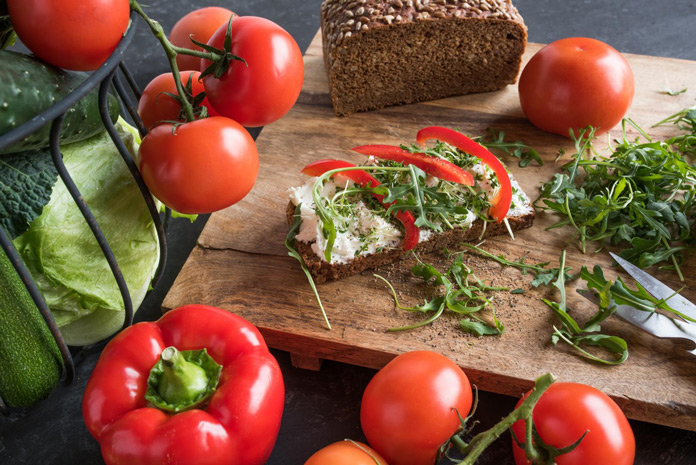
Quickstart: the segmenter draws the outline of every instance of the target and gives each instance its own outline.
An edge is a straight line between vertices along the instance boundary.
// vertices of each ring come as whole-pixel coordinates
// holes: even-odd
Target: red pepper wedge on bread
[[[470,186],[474,186],[474,180],[472,175],[450,161],[440,158],[422,153],[412,153],[397,146],[376,144],[374,145],[366,145],[355,147],[352,150],[365,155],[371,155],[383,159],[394,161],[405,164],[412,164],[429,174],[440,179],[453,182],[464,185]]]
[[[405,250],[411,250],[418,244],[420,236],[420,230],[415,224],[415,219],[412,213],[408,211],[398,211],[393,214],[402,224],[404,228],[404,237],[402,241],[402,248]],[[328,171],[343,168],[356,168],[357,166],[351,163],[345,161],[333,159],[323,159],[311,163],[305,166],[301,171],[303,174],[311,176],[320,176]],[[361,170],[349,170],[337,173],[350,179],[363,187],[376,187],[380,185],[379,181],[365,171]],[[384,196],[377,194],[372,194],[385,208],[389,208],[392,204],[384,203]]]
[[[499,159],[484,147],[466,136],[452,129],[436,126],[432,126],[420,130],[417,135],[417,141],[422,147],[429,140],[438,140],[452,145],[466,153],[477,157],[494,172],[499,183],[500,187],[495,196],[491,201],[491,207],[489,211],[490,216],[499,223],[504,220],[509,210],[512,199],[512,188],[509,176],[506,169]]]

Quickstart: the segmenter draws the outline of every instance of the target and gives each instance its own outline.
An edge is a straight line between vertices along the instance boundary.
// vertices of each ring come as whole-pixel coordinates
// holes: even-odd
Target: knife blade
[[[695,305],[649,274],[622,258],[615,254],[610,252],[610,254],[617,263],[631,276],[647,290],[650,294],[659,299],[663,299],[673,308],[692,318],[696,319],[696,305]]]

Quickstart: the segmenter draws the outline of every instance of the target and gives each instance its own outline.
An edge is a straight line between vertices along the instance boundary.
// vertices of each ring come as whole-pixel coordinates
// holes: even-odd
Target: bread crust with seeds
[[[337,115],[345,115],[392,105],[412,103],[463,94],[498,90],[516,81],[527,40],[526,27],[519,13],[509,0],[324,0],[321,7],[321,21],[324,58],[333,106]]]
[[[329,263],[321,259],[312,249],[310,243],[296,241],[294,245],[316,282],[320,283],[330,280],[335,280],[357,274],[365,270],[394,262],[402,258],[407,252],[399,248],[387,250],[378,253],[360,256],[348,263]],[[446,231],[440,234],[434,234],[429,240],[421,242],[414,248],[412,252],[429,252],[453,246],[461,242],[469,242],[496,235],[507,234],[507,229],[504,223],[488,223],[484,232],[484,221],[476,219],[468,229],[457,228]],[[535,216],[533,209],[530,213],[521,216],[508,218],[510,228],[514,231],[531,227]],[[289,201],[286,212],[289,227],[293,222],[293,218],[296,206]]]

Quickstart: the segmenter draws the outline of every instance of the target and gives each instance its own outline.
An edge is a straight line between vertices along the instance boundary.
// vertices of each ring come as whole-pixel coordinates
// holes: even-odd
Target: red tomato
[[[328,445],[315,453],[306,461],[304,465],[377,465],[376,461],[381,465],[388,465],[386,461],[375,451],[371,448],[363,443],[346,440]]]
[[[235,121],[222,117],[211,117],[183,124],[172,134],[173,124],[162,124],[154,127],[143,140],[139,150],[140,160],[139,165],[144,181],[155,197],[177,212],[192,214],[210,213],[227,207],[241,200],[251,189],[258,173],[259,165],[258,154],[254,140],[244,128]]]
[[[200,51],[203,51],[200,47],[195,45],[190,39],[190,35],[199,42],[203,43],[207,43],[215,31],[223,24],[227,24],[230,17],[236,14],[228,9],[220,7],[206,7],[191,12],[182,17],[174,26],[170,32],[169,39],[172,44],[179,47]],[[200,66],[200,58],[181,54],[176,57],[177,64],[180,70],[199,70]]]
[[[129,0],[62,0],[58,1],[36,0],[8,0],[7,5],[12,23],[21,41],[37,56],[48,63],[67,69],[85,71],[94,70],[104,63],[117,46],[129,24]]]
[[[206,92],[211,103],[219,114],[233,119],[246,127],[255,127],[267,125],[277,120],[287,113],[294,104],[300,93],[304,76],[304,68],[302,54],[295,40],[281,27],[269,20],[257,17],[246,16],[237,18],[232,22],[231,43],[231,53],[246,60],[247,66],[241,61],[233,61],[226,72],[218,79],[211,75],[206,76],[203,80]],[[213,35],[208,44],[222,50],[227,25],[223,25]],[[201,60],[201,72],[211,64],[207,60]]]
[[[166,92],[178,95],[173,75],[172,73],[163,73],[152,80],[145,88],[138,105],[138,112],[146,128],[150,128],[160,121],[178,121],[181,108],[178,102],[171,97],[164,94]],[[192,88],[194,97],[195,96],[205,91],[203,85],[198,79],[201,73],[197,71],[186,71],[181,73],[181,81],[185,87],[191,74],[192,76]],[[212,107],[206,97],[203,101],[203,105],[207,108],[209,116],[218,116]]]
[[[590,125],[599,128],[596,134],[604,133],[619,123],[631,104],[634,94],[634,78],[630,66],[624,57],[612,47],[598,40],[587,38],[567,38],[551,43],[536,53],[525,67],[519,80],[519,92],[522,109],[529,120],[540,129],[569,137],[569,127],[576,131]]]
[[[378,372],[368,385],[363,395],[361,410],[361,423],[363,431],[370,445],[392,465],[433,465],[439,448],[455,433],[460,424],[456,410],[465,418],[472,405],[472,391],[467,376],[455,363],[438,353],[426,351],[416,351],[403,354],[394,359]]]
[[[585,431],[589,431],[577,448],[566,454],[556,457],[557,465],[630,465],[634,463],[635,441],[631,427],[622,411],[613,400],[600,391],[590,386],[574,383],[556,383],[551,385],[539,400],[534,409],[533,418],[536,429],[544,442],[554,447],[561,448],[572,444],[580,438]],[[524,451],[513,443],[513,452],[516,465],[524,465],[528,464]],[[524,442],[525,428],[523,420],[513,424],[512,430],[519,441]]]

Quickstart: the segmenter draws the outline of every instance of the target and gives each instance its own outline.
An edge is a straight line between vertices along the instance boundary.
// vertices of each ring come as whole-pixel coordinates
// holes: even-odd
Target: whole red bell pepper
[[[407,251],[412,249],[419,243],[420,233],[419,229],[415,224],[415,219],[413,215],[410,211],[396,211],[393,216],[401,222],[405,230],[403,240],[401,245],[403,250]],[[301,171],[304,174],[311,176],[319,176],[331,170],[342,168],[358,168],[353,164],[345,161],[333,159],[323,159],[311,163],[305,166]],[[349,170],[336,173],[346,177],[363,187],[376,187],[380,185],[379,181],[367,172],[363,170]],[[393,203],[384,203],[384,196],[379,194],[372,194],[385,208],[389,208]]]
[[[435,139],[452,145],[466,153],[477,157],[494,172],[500,186],[495,196],[491,201],[491,207],[489,214],[498,222],[503,221],[508,213],[512,199],[512,189],[510,179],[505,167],[499,159],[484,147],[466,136],[452,129],[436,126],[432,126],[420,130],[417,134],[417,141],[420,145],[424,145],[428,140]]]
[[[171,311],[155,322],[139,323],[122,331],[104,349],[86,387],[82,405],[83,414],[88,430],[100,443],[103,457],[107,465],[262,465],[270,454],[278,434],[284,403],[284,384],[279,367],[258,330],[241,317],[217,308],[198,305],[188,305]]]
[[[371,155],[380,158],[394,161],[405,164],[412,164],[429,174],[440,179],[470,186],[474,186],[474,180],[472,175],[458,166],[445,159],[420,153],[412,153],[397,146],[376,144],[374,145],[366,145],[355,147],[352,150],[365,155]]]

